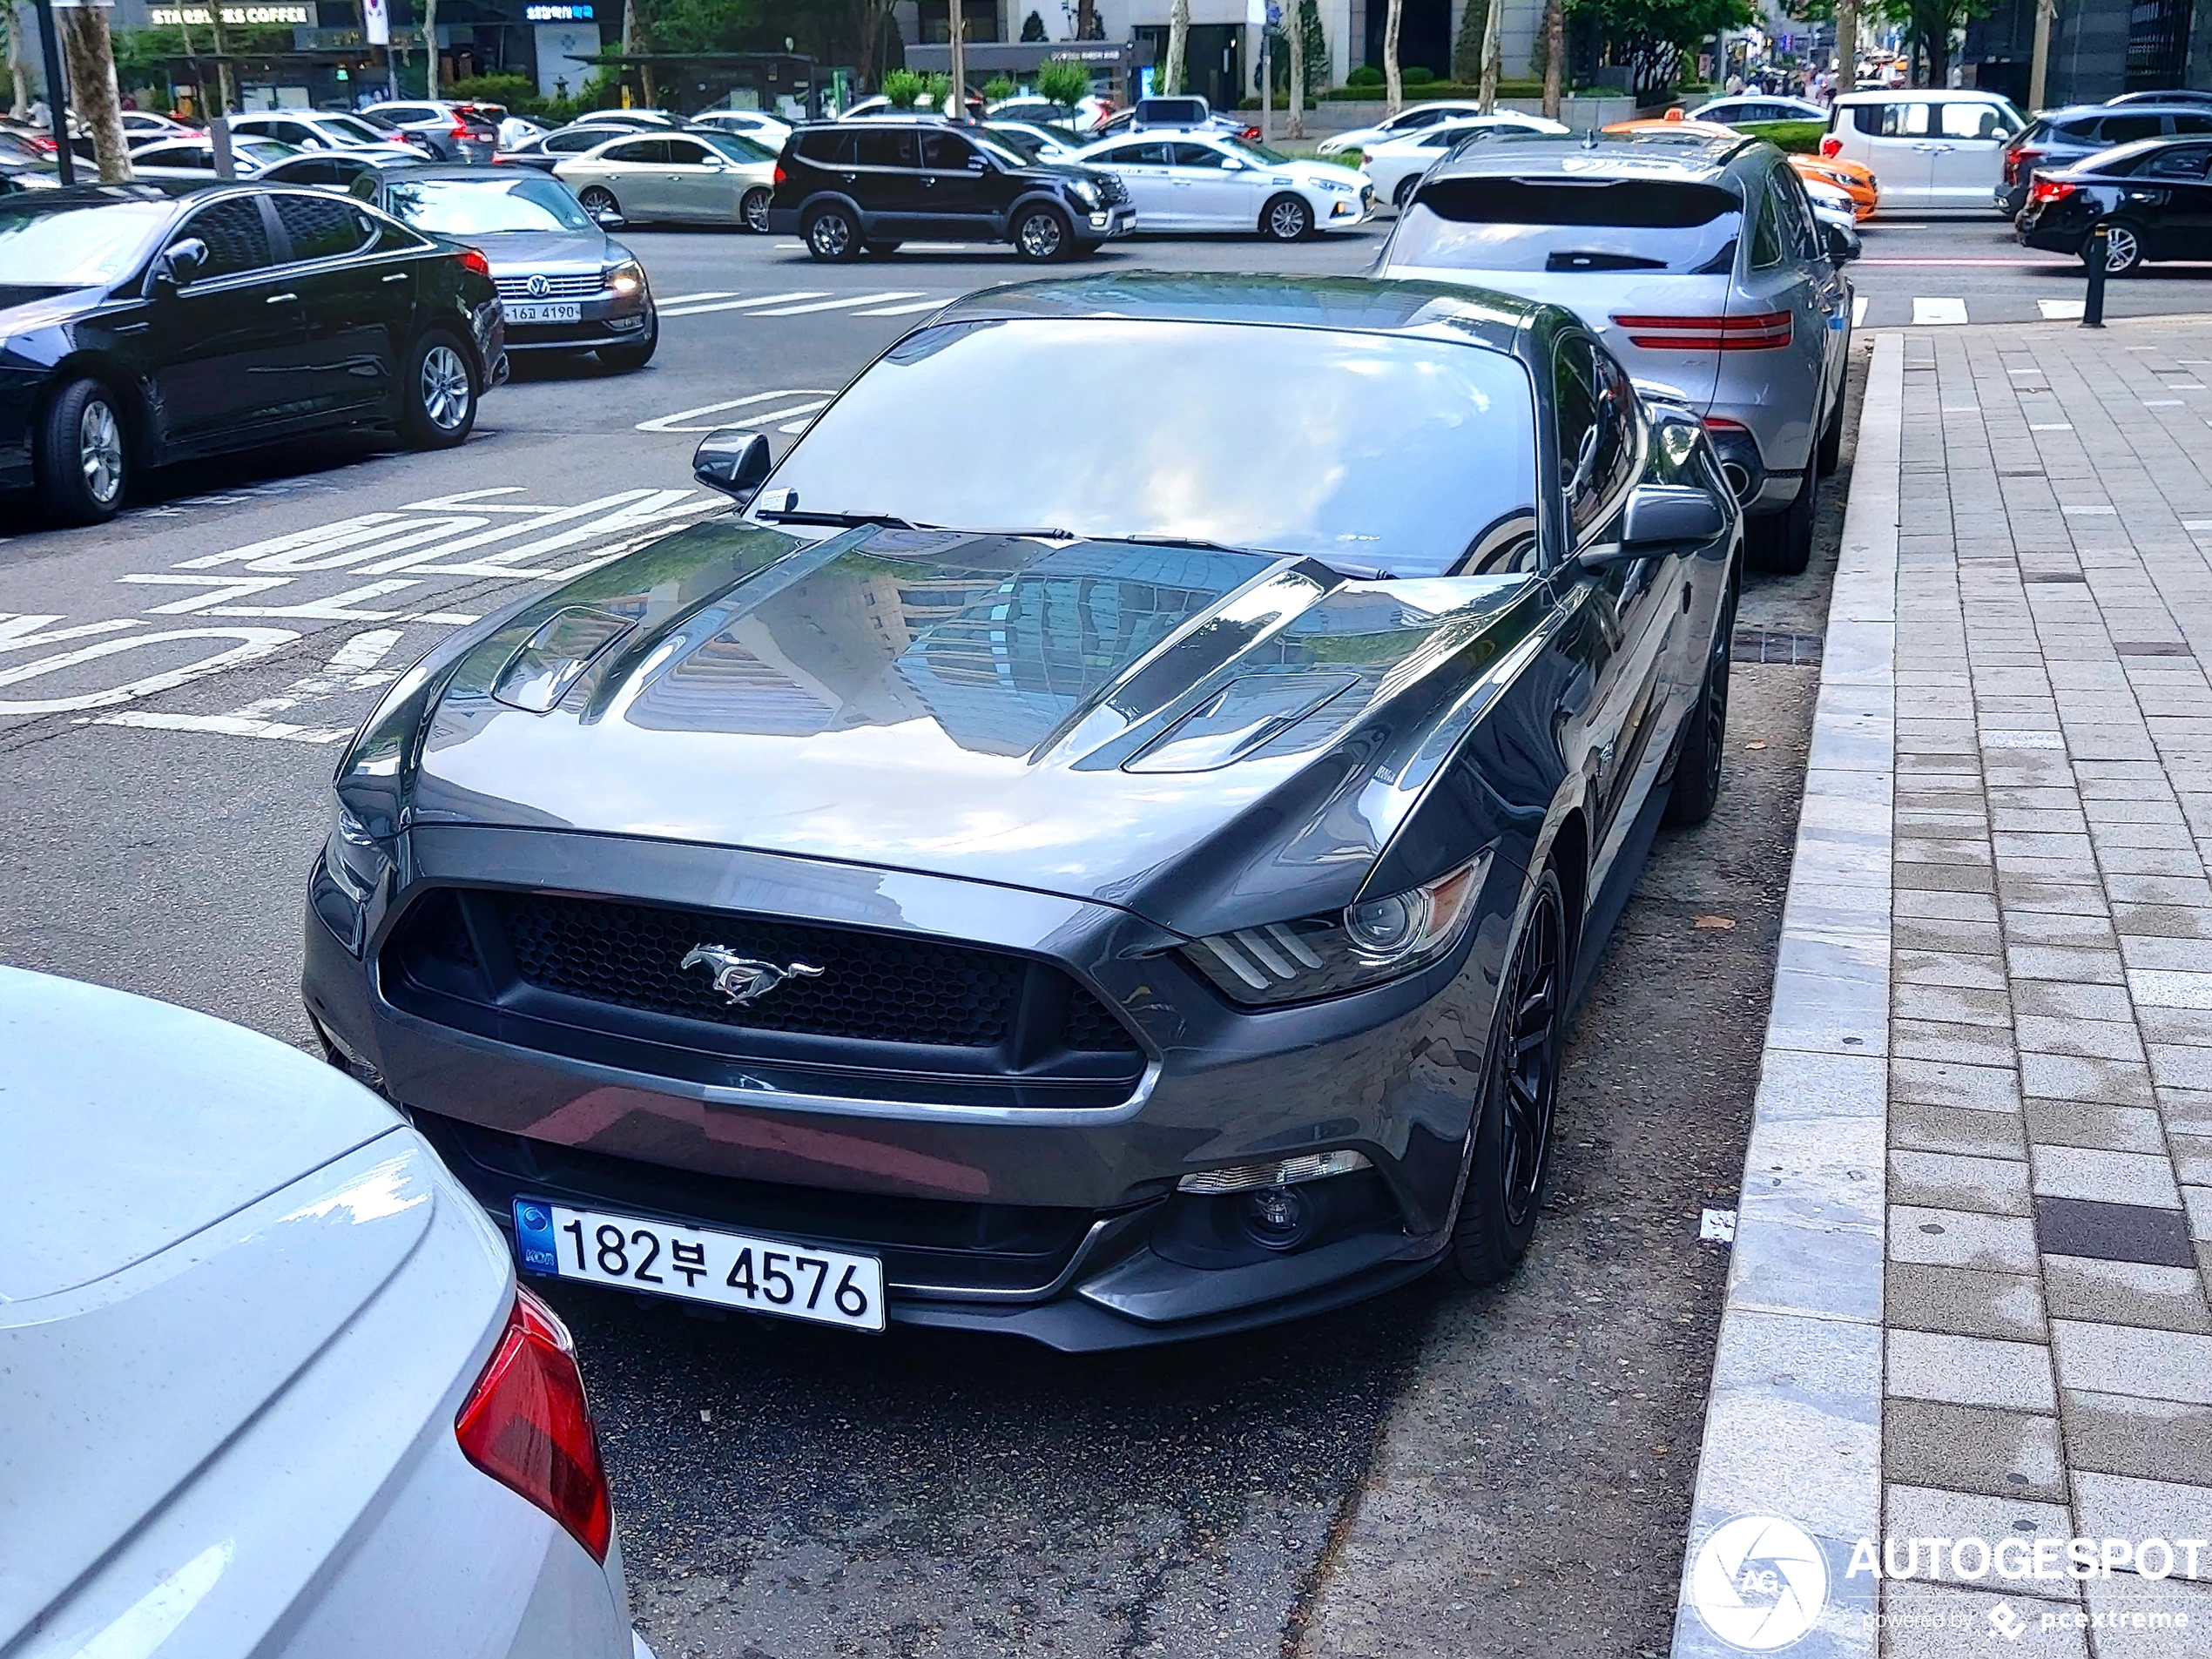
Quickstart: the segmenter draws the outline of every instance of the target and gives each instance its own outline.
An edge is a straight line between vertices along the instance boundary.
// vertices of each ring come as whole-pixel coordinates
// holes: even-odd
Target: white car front
[[[1116,174],[1130,191],[1140,233],[1259,233],[1278,240],[1296,240],[1314,232],[1350,230],[1366,221],[1376,202],[1372,180],[1363,172],[1325,162],[1298,159],[1228,135],[1203,132],[1126,133],[1084,149],[1079,164]]]
[[[0,1648],[22,1659],[159,1652],[166,1659],[364,1659],[385,1655],[627,1659],[635,1652],[620,1563],[583,1386],[558,1323],[518,1293],[504,1241],[420,1136],[367,1089],[293,1048],[201,1015],[65,980],[0,967],[0,1159],[10,1191],[0,1211]]]
[[[1484,113],[1480,104],[1473,100],[1440,100],[1410,105],[1379,124],[1332,135],[1317,146],[1318,156],[1327,157],[1410,136],[1445,120],[1465,118]]]
[[[1541,117],[1508,113],[1456,118],[1379,143],[1364,152],[1361,166],[1373,184],[1378,201],[1401,208],[1421,176],[1469,136],[1509,137],[1513,135],[1566,136],[1571,130],[1562,124]]]

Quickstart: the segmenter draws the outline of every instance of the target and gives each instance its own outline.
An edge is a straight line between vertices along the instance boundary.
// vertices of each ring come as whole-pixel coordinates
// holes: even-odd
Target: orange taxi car
[[[1880,196],[1875,173],[1858,163],[1815,155],[1791,153],[1785,158],[1802,179],[1820,182],[1842,192],[1851,199],[1855,222],[1863,223],[1873,216]],[[1718,123],[1689,120],[1678,107],[1661,118],[1642,118],[1613,124],[1602,130],[1608,133],[1671,132],[1714,137],[1733,134],[1737,130]]]

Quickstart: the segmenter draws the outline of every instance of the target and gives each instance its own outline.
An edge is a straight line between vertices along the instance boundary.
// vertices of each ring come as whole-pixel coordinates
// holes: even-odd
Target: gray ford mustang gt
[[[742,503],[456,634],[391,687],[339,765],[334,827],[310,878],[304,995],[332,1057],[401,1106],[513,1238],[523,1270],[877,1332],[891,1322],[1007,1332],[1079,1351],[1213,1334],[1345,1305],[1451,1261],[1478,1283],[1508,1274],[1530,1244],[1551,1147],[1563,1023],[1662,819],[1702,819],[1719,790],[1742,523],[1698,419],[1643,400],[1568,311],[1426,282],[1130,275],[999,288],[953,305],[888,349],[773,463],[759,437],[710,436],[698,475]],[[1035,422],[993,388],[1084,385],[1090,419]]]

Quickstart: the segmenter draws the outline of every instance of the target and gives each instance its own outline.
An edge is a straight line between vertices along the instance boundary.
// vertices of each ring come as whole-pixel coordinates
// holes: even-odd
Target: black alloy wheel
[[[1663,821],[1673,826],[1690,826],[1705,822],[1716,805],[1722,786],[1732,659],[1732,636],[1737,608],[1737,589],[1732,581],[1723,597],[1708,658],[1707,667],[1676,759]]]
[[[742,225],[747,232],[758,234],[766,233],[769,228],[768,217],[772,192],[765,187],[758,187],[744,194],[739,205],[739,215]]]
[[[807,219],[803,228],[803,239],[813,258],[832,263],[856,259],[862,249],[862,242],[859,228],[849,212],[841,206],[833,205],[817,209]]]
[[[1420,175],[1413,174],[1401,180],[1393,192],[1393,204],[1394,210],[1401,215],[1407,211],[1420,182]]]
[[[109,388],[98,380],[84,376],[65,384],[49,403],[35,433],[35,457],[38,494],[47,515],[63,524],[86,525],[105,522],[115,515],[128,492],[131,466],[127,430],[119,403]]]
[[[1056,210],[1039,206],[1025,211],[1013,226],[1010,239],[1020,257],[1039,262],[1060,259],[1072,248],[1072,233],[1063,217]]]
[[[587,187],[578,194],[579,206],[597,222],[603,215],[611,213],[620,217],[621,209],[615,195],[604,185],[593,185]]]
[[[1302,240],[1313,231],[1313,217],[1311,208],[1303,199],[1294,194],[1285,193],[1270,199],[1262,210],[1259,226],[1263,234],[1277,241],[1293,242]]]
[[[2106,272],[2108,276],[2126,275],[2135,272],[2143,262],[2143,245],[2141,229],[2123,219],[2103,221],[2107,231]],[[2094,232],[2084,246],[2083,257],[2085,265],[2094,241]]]
[[[1451,1251],[1454,1264],[1465,1280],[1480,1286],[1497,1283],[1513,1272],[1532,1242],[1552,1150],[1567,992],[1571,980],[1564,898],[1555,867],[1548,864],[1531,899],[1528,913],[1506,968],[1485,1067],[1485,1079]]]

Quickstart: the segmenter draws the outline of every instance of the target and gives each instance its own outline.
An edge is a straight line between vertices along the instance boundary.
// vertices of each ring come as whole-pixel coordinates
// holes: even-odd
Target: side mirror
[[[626,226],[626,218],[614,208],[610,207],[600,211],[594,215],[596,223],[604,230],[620,229]]]
[[[1223,170],[1226,172],[1238,172],[1245,170],[1245,164],[1235,157],[1224,158]]]
[[[1839,266],[1860,257],[1863,251],[1863,243],[1855,230],[1833,222],[1824,225],[1829,258]]]
[[[982,173],[989,171],[989,163],[983,158],[977,155],[971,155],[967,165],[968,171],[976,173]]]
[[[1710,492],[1696,486],[1646,484],[1636,487],[1626,509],[1622,538],[1618,546],[1590,550],[1579,556],[1584,569],[1595,569],[1660,555],[1684,546],[1710,543],[1723,534],[1729,522],[1725,509]]]
[[[725,428],[707,434],[700,442],[694,455],[694,475],[697,482],[730,496],[741,505],[748,503],[773,469],[768,441],[764,435],[738,428]]]
[[[165,249],[157,259],[152,272],[155,286],[174,288],[186,285],[194,280],[208,261],[209,251],[205,242],[199,238],[186,238]]]

